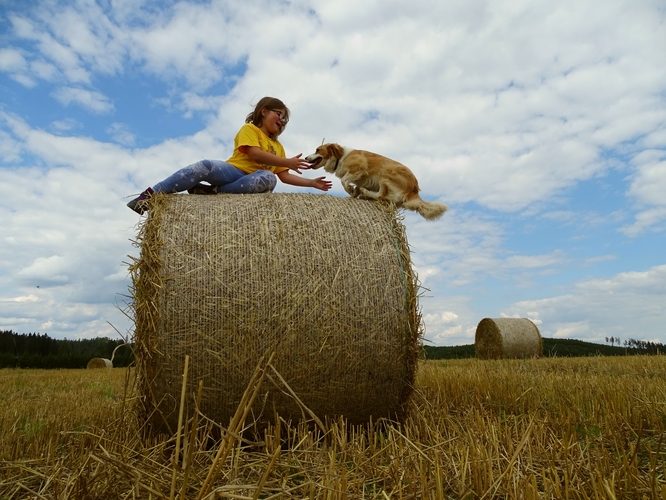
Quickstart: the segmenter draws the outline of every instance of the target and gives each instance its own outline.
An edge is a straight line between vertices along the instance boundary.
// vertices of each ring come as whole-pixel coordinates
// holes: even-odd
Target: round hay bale
[[[191,410],[199,380],[203,380],[204,390],[200,409],[207,417],[227,426],[261,357],[275,352],[273,365],[302,402],[319,418],[344,416],[350,423],[362,423],[383,417],[399,417],[412,388],[422,332],[417,279],[413,271],[404,227],[391,207],[375,202],[327,195],[274,193],[247,195],[156,195],[151,201],[150,214],[140,228],[137,244],[142,253],[132,266],[137,365],[146,416],[155,429],[172,432],[176,429],[185,356],[190,355],[186,412]],[[305,413],[288,391],[266,380],[250,418],[255,421],[273,421],[275,411],[285,419],[299,420]]]
[[[485,318],[478,324],[475,337],[476,356],[480,359],[501,359],[518,358],[541,357],[543,349],[543,340],[537,327],[531,320],[523,318]]]
[[[92,358],[88,363],[86,368],[89,369],[112,368],[113,366],[112,361],[108,359],[104,358]]]

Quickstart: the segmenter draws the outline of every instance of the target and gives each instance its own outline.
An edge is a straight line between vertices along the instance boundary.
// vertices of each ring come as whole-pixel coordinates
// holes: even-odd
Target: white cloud
[[[621,231],[630,236],[634,236],[650,228],[664,229],[663,225],[659,225],[666,220],[666,200],[663,195],[666,190],[666,143],[662,143],[663,150],[647,149],[636,155],[632,162],[636,167],[628,194],[636,199],[639,204],[645,208],[637,214],[634,223],[624,227]]]
[[[130,129],[126,124],[118,123],[114,123],[107,127],[106,132],[118,143],[125,146],[133,146],[136,140],[135,136]]]
[[[666,219],[666,207],[661,207],[657,208],[653,208],[642,211],[636,215],[634,223],[619,230],[628,236],[636,236],[644,232],[649,229],[652,229]]]
[[[69,118],[54,121],[50,124],[50,128],[60,134],[64,134],[65,133],[81,127],[81,123],[75,119]]]
[[[604,262],[617,260],[617,255],[601,255],[594,257],[585,259],[584,263],[587,265],[592,265],[600,262]]]
[[[55,67],[69,83],[80,84],[90,84],[92,71],[98,71],[109,74],[122,70],[121,59],[125,50],[122,46],[126,43],[121,29],[110,22],[94,2],[80,3],[75,7],[43,2],[33,10],[33,17],[9,14],[15,36],[27,42],[34,43],[37,53],[33,55],[38,63],[30,68],[40,77],[49,80],[55,74]]]
[[[63,290],[54,289],[44,290],[38,289],[39,299],[26,302],[10,302],[2,300],[3,307],[0,316],[0,330],[12,330],[19,333],[48,333],[51,337],[62,338],[79,338],[99,336],[117,337],[114,326],[123,334],[127,333],[127,320],[115,306],[110,304],[88,304],[81,302],[68,302],[67,297],[74,289],[65,286]]]
[[[26,279],[36,283],[65,283],[69,281],[67,274],[69,270],[69,266],[64,258],[58,255],[54,255],[49,257],[40,257],[34,260],[31,265],[17,272],[16,275],[19,278]]]
[[[529,269],[543,268],[561,264],[566,261],[566,259],[561,250],[557,250],[547,255],[532,255],[510,256],[505,261],[508,268]]]
[[[458,314],[452,311],[445,311],[438,314],[430,314],[425,317],[429,322],[441,324],[449,324],[455,322],[458,318]]]
[[[0,71],[15,72],[24,70],[27,65],[23,55],[17,50],[10,48],[2,48],[0,51]]]
[[[31,88],[36,87],[37,83],[34,79],[29,76],[25,74],[12,74],[11,77],[13,79],[22,85],[27,88]]]
[[[53,65],[47,62],[39,60],[30,62],[30,72],[36,77],[43,80],[50,81],[54,81],[61,75],[57,68]]]
[[[60,70],[69,82],[77,84],[85,84],[90,83],[90,75],[88,71],[82,67],[78,56],[72,48],[62,44],[55,40],[52,36],[40,32],[36,37],[40,49],[44,57],[52,61]]]
[[[191,118],[195,111],[204,111],[212,115],[224,105],[225,98],[218,96],[204,96],[191,92],[186,92],[181,95],[182,102],[179,106],[179,108],[185,111],[184,118]]]
[[[230,18],[224,7],[217,5],[195,5],[179,4],[172,16],[167,15],[157,16],[151,25],[145,28],[133,28],[128,37],[128,49],[133,59],[143,62],[148,70],[163,77],[173,76],[185,81],[195,89],[205,89],[225,76],[222,64],[226,62],[235,63],[241,54],[235,53],[229,46],[237,36],[249,37],[250,33],[241,34],[242,30]],[[246,3],[243,8],[250,8],[250,4]]]
[[[53,92],[53,96],[64,106],[68,106],[72,104],[76,104],[93,112],[102,114],[111,112],[114,108],[113,102],[108,97],[101,93],[96,91],[91,91],[86,89],[69,87],[61,87]]]
[[[303,0],[287,3],[252,0],[243,3],[183,1],[157,8],[149,2],[41,2],[19,15],[8,13],[12,26],[8,47],[0,49],[0,69],[35,92],[50,93],[66,108],[43,126],[16,104],[1,111],[0,156],[7,164],[0,187],[0,214],[4,244],[0,249],[0,298],[37,296],[42,313],[36,315],[34,304],[2,315],[35,330],[45,325],[62,334],[91,335],[109,330],[104,320],[115,316],[113,301],[128,280],[119,265],[132,250],[129,240],[134,234],[135,215],[124,207],[125,198],[199,158],[228,158],[233,137],[252,104],[265,94],[279,96],[291,107],[292,119],[282,141],[289,155],[311,152],[323,139],[379,152],[407,164],[418,176],[424,197],[452,205],[443,220],[430,224],[411,214],[405,215],[415,265],[430,294],[422,300],[429,338],[440,343],[469,343],[481,317],[503,314],[526,316],[540,322],[547,335],[596,337],[607,328],[625,329],[636,321],[650,333],[662,318],[652,311],[664,291],[646,291],[647,276],[633,276],[641,285],[630,287],[631,277],[619,273],[605,281],[591,279],[560,283],[558,293],[541,278],[577,265],[571,241],[549,241],[534,251],[512,234],[504,211],[534,223],[586,228],[624,224],[621,235],[636,237],[663,229],[666,137],[665,68],[655,47],[665,46],[664,14],[649,1],[566,1],[557,3],[396,1]],[[159,138],[151,148],[136,147],[142,124],[114,114],[121,105],[113,83],[129,74],[138,80],[155,78],[167,86],[161,101],[188,118],[205,113],[206,125],[196,133]],[[627,173],[629,204],[620,192],[612,211],[565,204],[569,190],[584,180],[597,181],[610,171]],[[95,114],[115,144],[76,135],[89,124],[73,120],[68,106],[79,106]],[[599,243],[583,257],[588,270],[612,257],[619,268],[637,269],[624,255]],[[47,290],[26,285],[26,277],[51,279]],[[536,300],[518,301],[512,295],[517,288],[530,291]],[[333,193],[343,193],[336,178]],[[659,274],[657,265],[646,274]]]
[[[4,162],[12,162],[17,161],[20,157],[22,149],[22,144],[9,134],[3,130],[0,130],[0,159]]]
[[[587,338],[599,340],[606,336],[614,336],[644,338],[646,332],[654,331],[653,325],[663,324],[666,319],[666,306],[664,300],[666,296],[666,265],[660,265],[641,272],[634,271],[620,273],[608,279],[593,279],[577,283],[569,294],[538,300],[523,301],[514,304],[505,311],[505,315],[523,317],[537,314],[542,321],[541,330],[542,335],[549,337]]]
[[[425,334],[426,342],[436,345],[459,345],[473,343],[477,324],[481,320],[470,306],[470,298],[464,296],[440,295],[439,296],[422,298],[421,303],[423,310],[423,318],[425,326]]]
[[[31,295],[28,295],[16,297],[5,299],[0,299],[0,302],[35,302],[39,300],[37,296],[33,294],[29,294]]]
[[[517,285],[524,286],[536,273],[547,274],[566,265],[570,259],[564,251],[558,248],[547,254],[524,255],[504,250],[503,243],[509,238],[502,223],[475,213],[453,209],[446,213],[445,217],[436,223],[425,221],[419,217],[411,214],[406,214],[406,225],[408,229],[408,239],[415,251],[412,258],[423,285],[436,293],[440,293],[452,287],[469,286],[486,280],[490,277]]]
[[[33,88],[36,84],[35,80],[28,75],[26,70],[28,65],[23,55],[20,51],[10,48],[0,49],[0,70],[9,73],[10,77],[25,87],[29,88]]]

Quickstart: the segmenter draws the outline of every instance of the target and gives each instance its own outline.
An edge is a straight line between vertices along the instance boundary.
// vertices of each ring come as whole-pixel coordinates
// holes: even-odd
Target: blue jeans
[[[179,170],[167,178],[151,187],[155,192],[172,193],[184,191],[197,185],[202,181],[207,182],[216,188],[217,193],[245,194],[271,192],[277,184],[277,177],[271,171],[259,170],[251,174],[246,173],[225,161],[215,160],[202,160]]]

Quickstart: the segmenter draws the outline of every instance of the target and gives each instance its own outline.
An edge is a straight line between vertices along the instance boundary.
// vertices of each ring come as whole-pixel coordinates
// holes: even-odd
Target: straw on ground
[[[666,356],[640,357],[504,360],[462,360],[421,363],[416,383],[411,414],[404,423],[378,422],[365,426],[347,426],[339,422],[324,422],[325,432],[318,427],[280,422],[259,436],[228,434],[235,441],[225,459],[214,461],[226,435],[217,425],[193,413],[185,414],[175,492],[177,498],[196,498],[214,464],[216,475],[205,498],[456,498],[557,499],[666,498],[666,404]],[[176,435],[144,440],[133,411],[133,393],[123,398],[127,369],[105,370],[4,370],[0,371],[0,498],[106,498],[110,490],[120,498],[170,498]]]

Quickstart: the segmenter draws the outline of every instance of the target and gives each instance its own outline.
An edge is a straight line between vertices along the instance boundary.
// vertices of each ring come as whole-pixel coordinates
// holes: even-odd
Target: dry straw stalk
[[[497,359],[518,358],[541,357],[543,350],[543,340],[537,327],[531,320],[523,318],[485,318],[478,324],[475,339],[476,356],[480,359]]]
[[[284,418],[301,419],[303,404],[321,418],[343,415],[351,424],[400,414],[411,391],[422,332],[417,279],[413,271],[404,227],[392,207],[369,201],[312,194],[269,194],[200,196],[158,195],[153,198],[148,217],[140,228],[137,244],[142,254],[132,267],[137,361],[146,416],[156,427],[175,432],[184,356],[191,356],[188,394],[192,396],[200,379],[204,381],[201,413],[225,426],[230,421],[257,362],[264,354],[275,351],[274,366],[301,401],[284,390],[279,390],[267,382],[253,409],[253,419],[273,420],[274,409]]]

